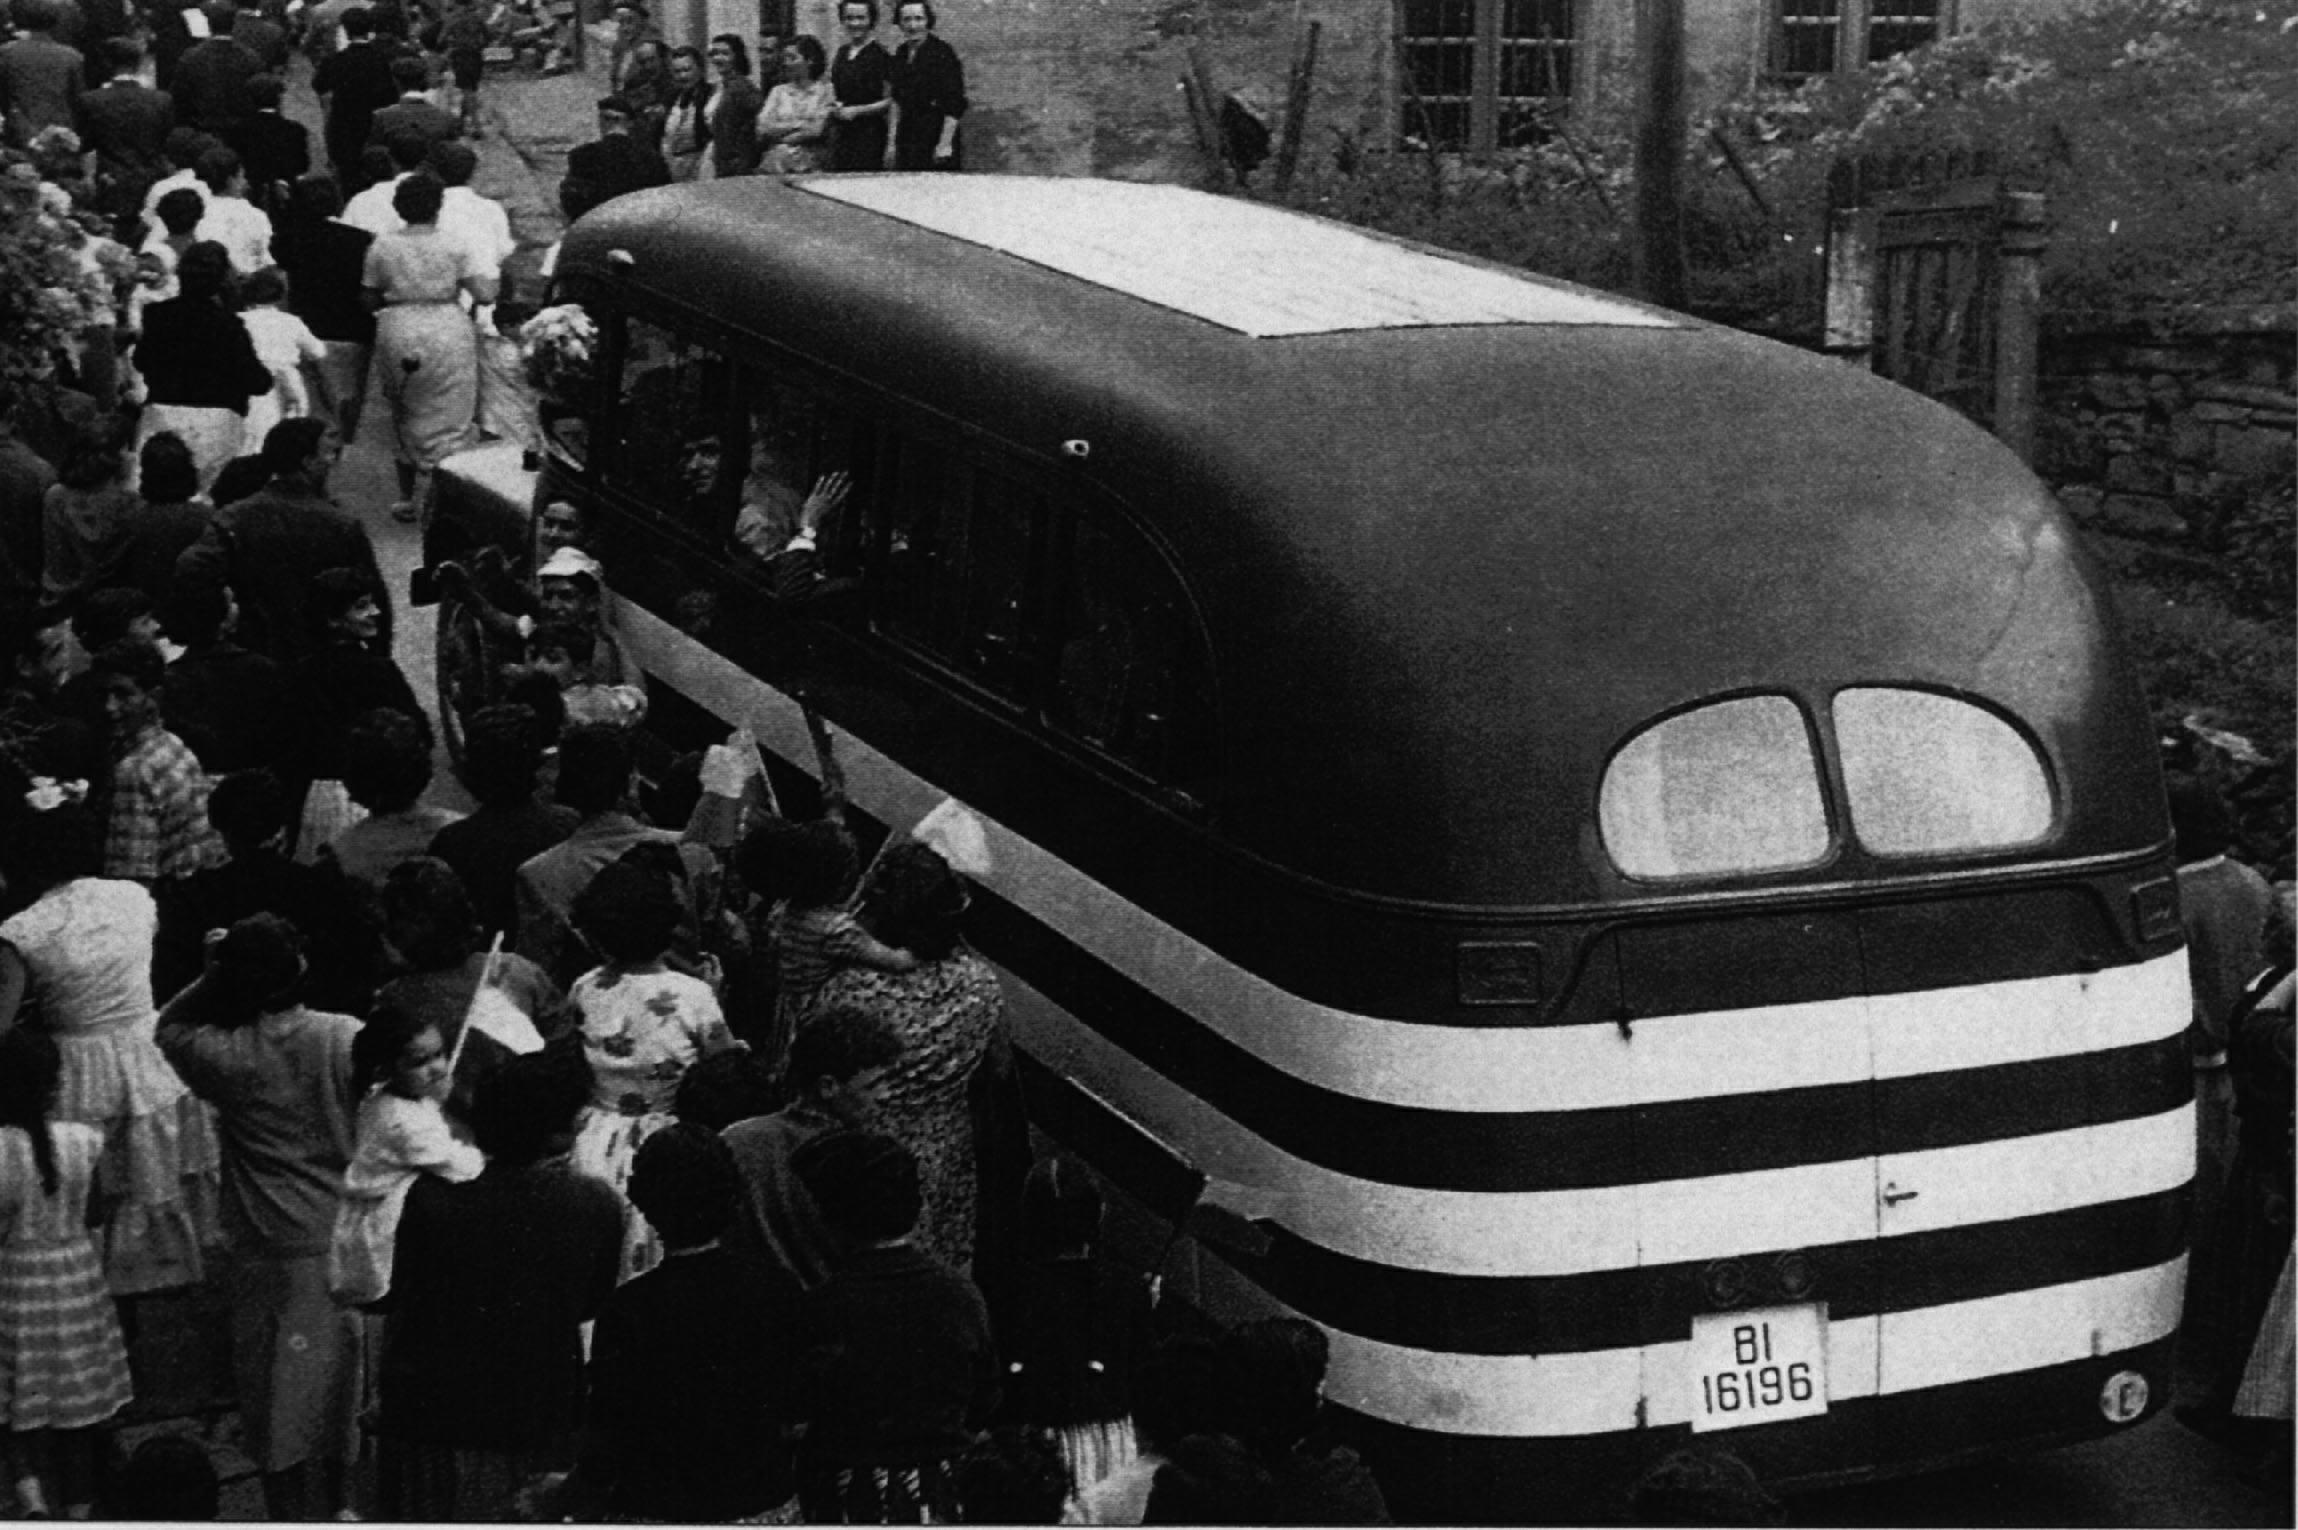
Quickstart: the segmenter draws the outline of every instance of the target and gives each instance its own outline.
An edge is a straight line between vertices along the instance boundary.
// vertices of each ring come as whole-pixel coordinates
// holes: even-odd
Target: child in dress
[[[274,382],[270,393],[249,400],[241,446],[242,454],[259,453],[271,428],[283,419],[307,416],[313,411],[302,368],[312,366],[314,376],[324,377],[325,347],[300,317],[286,310],[289,288],[287,276],[277,267],[267,267],[249,276],[241,288],[245,307],[239,316],[260,362],[270,371]]]
[[[918,965],[911,953],[878,942],[855,918],[849,905],[858,871],[854,841],[841,822],[828,818],[810,822],[761,825],[762,840],[754,860],[777,903],[769,919],[769,935],[775,951],[778,983],[776,1033],[788,1042],[810,1013],[824,984],[838,967],[852,965],[903,973]]]
[[[87,1206],[105,1135],[97,1126],[53,1119],[62,1061],[54,1038],[20,1025],[0,1037],[0,1432],[19,1515],[46,1518],[57,1511],[85,1519],[94,1496],[97,1427],[125,1408],[132,1394],[123,1336],[87,1220]]]
[[[625,1193],[639,1145],[671,1121],[678,1085],[696,1060],[737,1046],[709,984],[666,965],[681,913],[676,891],[662,873],[628,856],[603,868],[576,899],[572,911],[575,927],[601,958],[601,964],[577,979],[568,995],[592,1075],[592,1095],[578,1119],[571,1165]],[[661,1260],[661,1246],[655,1232],[625,1200],[625,1239],[621,1279],[643,1274]]]
[[[386,1003],[353,1039],[354,1079],[363,1099],[357,1115],[355,1151],[347,1168],[330,1250],[329,1285],[337,1299],[348,1304],[374,1303],[389,1291],[397,1227],[409,1191],[419,1174],[430,1173],[457,1184],[479,1176],[486,1162],[478,1148],[454,1138],[441,1107],[453,1082],[449,1057],[437,1025]]]

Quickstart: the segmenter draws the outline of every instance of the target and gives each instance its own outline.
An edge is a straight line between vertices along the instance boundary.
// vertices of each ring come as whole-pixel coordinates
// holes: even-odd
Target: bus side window
[[[620,438],[606,468],[609,483],[660,507],[684,512],[691,503],[708,498],[716,489],[697,480],[704,453],[697,447],[728,434],[727,364],[709,350],[648,320],[628,319],[617,388],[615,422]]]
[[[1029,685],[1023,614],[1037,497],[1022,486],[931,443],[902,439],[894,448],[890,492],[886,497],[887,542],[878,620],[888,631],[1013,701],[1026,702]]]
[[[1190,606],[1178,578],[1160,552],[1126,524],[1110,516],[1085,513],[1076,519],[1048,719],[1060,730],[1162,782],[1181,784],[1192,772],[1197,719],[1192,709],[1208,691],[1210,666],[1195,632]]]
[[[833,471],[851,473],[853,422],[809,388],[754,375],[745,380],[740,428],[747,457],[741,460],[740,487],[730,533],[735,546],[760,564],[782,553],[799,529],[803,505]],[[820,532],[823,552],[844,541],[843,525],[857,514],[852,498]]]

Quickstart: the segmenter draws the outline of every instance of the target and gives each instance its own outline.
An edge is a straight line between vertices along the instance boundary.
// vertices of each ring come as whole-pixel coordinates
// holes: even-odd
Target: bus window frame
[[[1822,870],[1858,860],[1863,855],[1852,835],[1832,729],[1824,724],[1803,695],[1774,686],[1753,685],[1700,695],[1636,720],[1606,751],[1593,777],[1586,813],[1611,874],[1631,884],[1669,890],[1736,885],[1764,886],[1804,878]],[[1618,758],[1631,746],[1674,720],[1721,705],[1759,699],[1784,700],[1794,711],[1801,727],[1826,837],[1820,852],[1810,860],[1787,865],[1694,872],[1671,875],[1634,872],[1623,865],[1603,831],[1602,796]]]
[[[1084,477],[1075,463],[1030,449],[906,393],[867,386],[833,363],[725,322],[651,287],[572,276],[553,284],[553,299],[582,302],[602,330],[601,359],[593,384],[592,447],[574,481],[609,513],[633,515],[652,534],[721,565],[723,577],[762,588],[764,575],[698,537],[689,519],[618,480],[610,465],[623,449],[623,370],[630,322],[647,322],[727,361],[738,389],[770,371],[816,390],[865,428],[852,470],[858,498],[831,521],[822,551],[833,566],[851,561],[861,576],[861,622],[840,624],[886,657],[1032,734],[1043,747],[1165,807],[1201,820],[1213,816],[1212,787],[1221,777],[1219,664],[1198,597],[1165,539],[1108,485]],[[924,440],[964,467],[969,498],[982,468],[1033,491],[1023,585],[1020,653],[1025,695],[1011,696],[887,625],[884,615],[892,527],[889,472],[900,449]],[[1052,705],[1067,590],[1055,586],[1074,568],[1075,528],[1087,514],[1105,518],[1154,552],[1179,600],[1205,693],[1197,727],[1180,731],[1175,755],[1187,764],[1160,777],[1056,721]]]

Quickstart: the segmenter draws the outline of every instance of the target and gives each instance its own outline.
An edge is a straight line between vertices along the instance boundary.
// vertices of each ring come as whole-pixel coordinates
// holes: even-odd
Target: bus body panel
[[[1115,485],[1175,551],[1214,627],[1233,838],[1295,871],[1378,896],[1515,906],[1616,897],[1624,890],[1576,837],[1607,750],[1639,722],[1738,685],[1780,690],[1819,710],[1842,684],[1892,681],[1970,692],[2003,709],[2042,744],[2070,810],[2051,848],[2133,850],[2159,841],[2159,822],[2129,785],[2154,771],[2140,700],[2112,653],[2098,581],[2048,496],[2005,448],[1947,410],[1884,382],[1724,329],[1472,328],[1251,340],[791,189],[728,183],[697,197],[665,192],[623,199],[570,233],[562,268],[603,271],[608,249],[631,254],[633,285],[667,263],[728,274],[709,317],[732,332],[840,362],[862,384],[908,400],[961,399],[967,427],[1053,459],[1065,439],[1091,444],[1077,475]],[[887,300],[860,311],[834,294],[845,283],[881,286]]]

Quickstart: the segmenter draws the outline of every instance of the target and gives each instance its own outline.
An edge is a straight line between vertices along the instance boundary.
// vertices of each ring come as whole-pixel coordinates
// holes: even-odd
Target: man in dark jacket
[[[432,146],[460,137],[461,126],[457,118],[429,101],[430,72],[427,62],[419,56],[403,56],[392,60],[389,68],[398,95],[394,103],[377,111],[371,120],[368,143],[387,146],[402,141],[421,140],[427,153]]]
[[[313,577],[331,568],[346,567],[361,571],[375,590],[385,589],[369,534],[360,522],[326,496],[327,482],[342,445],[333,427],[313,418],[281,421],[266,439],[263,455],[272,475],[267,488],[220,511],[201,538],[178,562],[177,583],[202,579],[229,584],[241,602],[240,642],[286,666],[300,660],[317,646],[306,606]],[[383,605],[380,642],[390,643],[390,608]]]
[[[248,82],[263,69],[258,58],[231,38],[238,7],[231,0],[208,0],[205,10],[211,36],[191,46],[177,61],[169,85],[180,119],[228,142],[254,109],[247,93]]]
[[[311,168],[308,129],[281,112],[285,89],[282,77],[268,72],[252,78],[247,89],[253,110],[230,145],[239,151],[249,186],[247,199],[278,224],[286,211],[289,186]]]
[[[608,96],[599,102],[597,113],[600,135],[596,141],[576,147],[569,156],[560,194],[561,204],[570,219],[627,192],[670,183],[670,171],[658,150],[635,133],[636,111],[622,96]]]
[[[234,20],[230,34],[232,39],[256,58],[266,73],[284,74],[290,52],[290,42],[286,28],[257,10],[241,10]]]
[[[63,13],[58,0],[16,0],[15,19],[22,35],[0,47],[0,112],[5,112],[7,141],[20,149],[41,131],[54,125],[77,129],[78,103],[86,87],[82,55],[55,35]]]
[[[375,112],[397,100],[398,90],[393,82],[389,57],[374,43],[372,18],[364,7],[345,12],[341,23],[344,45],[321,62],[313,75],[313,89],[326,100],[325,145],[346,199],[366,185],[366,179],[360,169],[360,154],[367,142]]]
[[[126,221],[137,213],[150,186],[171,169],[165,153],[166,139],[176,120],[172,96],[145,83],[141,74],[147,51],[139,38],[127,36],[106,39],[102,49],[111,73],[105,85],[79,98],[84,146],[96,155],[100,205],[127,229]],[[142,231],[136,228],[130,245],[141,243]]]

